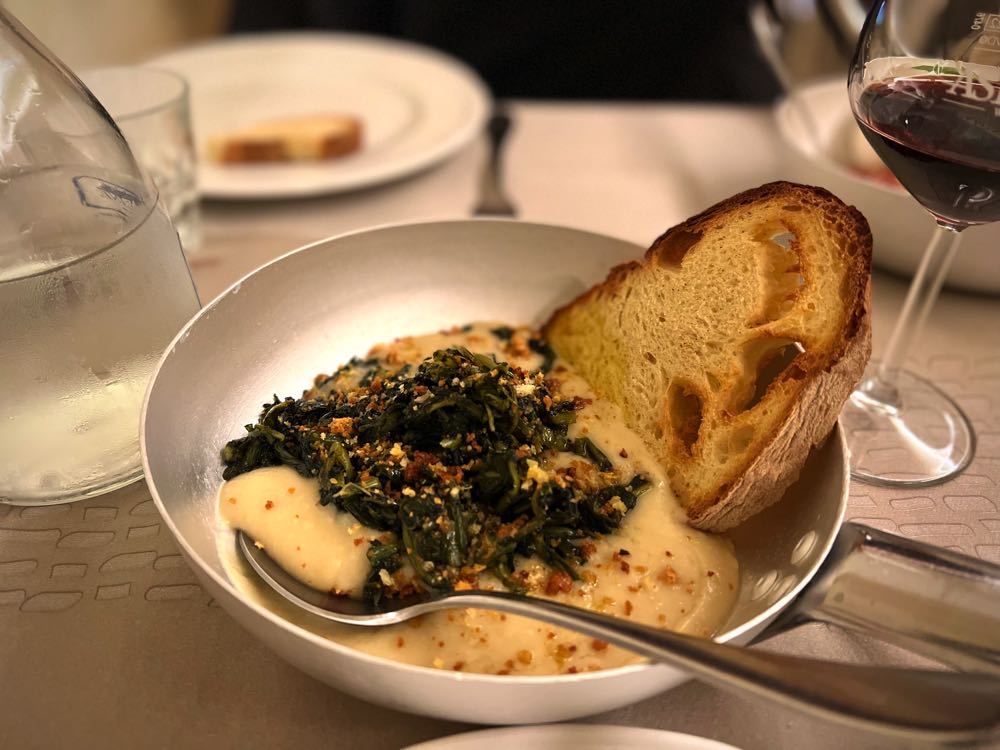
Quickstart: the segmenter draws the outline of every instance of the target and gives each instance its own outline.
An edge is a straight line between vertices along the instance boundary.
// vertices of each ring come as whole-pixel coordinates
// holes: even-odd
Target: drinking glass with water
[[[78,80],[11,16],[0,8],[0,105],[4,113],[0,132],[0,503],[35,504],[71,501],[114,489],[141,476],[138,447],[138,415],[148,379],[164,348],[200,305],[175,231],[151,181],[147,180],[109,116]]]

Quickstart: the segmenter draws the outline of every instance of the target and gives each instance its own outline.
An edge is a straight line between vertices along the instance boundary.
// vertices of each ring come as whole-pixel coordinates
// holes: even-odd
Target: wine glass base
[[[873,376],[878,366],[872,362],[861,385],[851,396],[839,417],[850,449],[851,476],[861,482],[890,487],[913,487],[940,484],[960,474],[970,464],[975,452],[975,434],[970,421],[960,407],[946,394],[930,382],[907,371],[902,371],[892,394],[880,393]]]

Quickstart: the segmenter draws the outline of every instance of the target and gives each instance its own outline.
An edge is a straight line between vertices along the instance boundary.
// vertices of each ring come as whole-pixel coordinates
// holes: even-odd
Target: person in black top
[[[351,31],[404,39],[434,47],[465,61],[481,75],[498,98],[623,100],[701,100],[769,102],[780,93],[777,82],[757,50],[747,20],[746,0],[708,2],[678,0],[367,0],[236,0],[231,25],[233,33],[298,29]]]

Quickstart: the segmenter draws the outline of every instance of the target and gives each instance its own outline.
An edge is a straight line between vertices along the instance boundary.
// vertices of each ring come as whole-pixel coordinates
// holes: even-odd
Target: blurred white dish
[[[653,729],[612,725],[558,724],[546,726],[530,726],[476,731],[437,739],[411,746],[404,750],[480,750],[486,747],[502,750],[635,750],[739,750],[731,745],[692,735]]]
[[[362,35],[327,33],[292,33],[236,36],[176,51],[149,62],[174,71],[189,79],[193,127],[199,154],[199,187],[204,197],[230,199],[268,199],[298,197],[359,189],[412,174],[452,155],[480,133],[490,106],[490,93],[473,71],[460,62],[434,50],[407,43]],[[277,117],[320,114],[325,112],[353,114],[363,121],[363,147],[352,155],[321,162],[220,165],[205,159],[206,139]]]
[[[867,148],[852,116],[845,81],[839,79],[805,87],[779,103],[775,115],[779,132],[785,144],[785,176],[793,180],[824,187],[863,212],[871,225],[874,239],[874,263],[878,266],[907,276],[914,273],[934,227],[934,220],[903,188],[891,187],[852,171],[851,166],[864,158]],[[966,230],[947,278],[948,286],[983,292],[1000,293],[1000,225],[987,225]]]

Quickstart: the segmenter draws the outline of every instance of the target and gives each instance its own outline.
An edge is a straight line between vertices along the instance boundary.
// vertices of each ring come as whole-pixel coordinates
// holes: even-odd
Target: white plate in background
[[[309,32],[234,36],[187,48],[150,60],[149,65],[172,70],[186,77],[190,84],[193,126],[199,158],[199,188],[204,197],[239,200],[290,198],[354,190],[394,180],[428,167],[454,154],[480,133],[490,108],[490,94],[481,80],[465,64],[434,50],[409,43],[363,35]],[[210,162],[204,153],[208,138],[272,118],[342,112],[362,119],[363,143],[359,152],[322,162],[221,165]]]
[[[411,746],[403,750],[482,750],[488,748],[499,750],[739,750],[730,745],[697,736],[653,729],[611,725],[567,724],[514,727],[470,732],[437,739]]]
[[[785,166],[787,179],[825,187],[845,201],[856,206],[868,220],[874,234],[874,265],[912,277],[936,225],[929,213],[903,189],[886,186],[858,175],[849,168],[851,151],[859,145],[850,141],[860,137],[852,115],[845,81],[838,79],[804,87],[779,103],[775,111],[777,127],[785,147]],[[949,286],[979,292],[1000,293],[1000,223],[965,229],[946,282]]]

